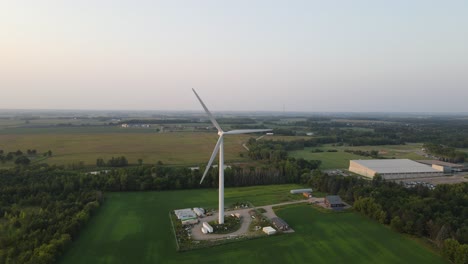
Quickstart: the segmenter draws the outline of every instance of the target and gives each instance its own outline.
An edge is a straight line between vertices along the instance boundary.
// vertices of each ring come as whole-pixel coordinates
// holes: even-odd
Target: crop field
[[[356,159],[370,159],[370,157],[362,156],[351,153],[343,152],[347,149],[352,150],[360,150],[365,151],[378,150],[380,154],[379,155],[386,158],[407,159],[428,159],[418,154],[421,152],[422,144],[407,144],[405,145],[392,145],[370,146],[336,146],[326,145],[322,147],[305,148],[304,150],[293,151],[289,152],[290,156],[297,158],[303,158],[309,160],[321,160],[322,162],[321,169],[345,169],[349,167],[349,160]],[[318,149],[325,151],[315,153],[311,151]],[[339,152],[326,152],[330,149],[334,149]]]
[[[185,252],[177,252],[168,213],[174,209],[199,206],[206,207],[217,207],[217,191],[213,189],[180,191],[125,193],[106,193],[106,201],[80,234],[79,238],[71,246],[59,263],[172,263],[303,263],[307,262],[318,263],[445,263],[442,258],[431,251],[419,242],[396,233],[385,227],[353,212],[337,213],[323,213],[308,205],[285,207],[278,211],[279,216],[286,220],[294,229],[295,233],[231,243],[219,246]],[[249,201],[256,205],[274,204],[289,199],[289,189],[302,187],[297,185],[276,185],[226,189],[226,204],[242,201]]]
[[[135,163],[141,158],[144,163],[154,163],[161,161],[166,164],[195,164],[204,163],[208,161],[218,137],[215,133],[115,133],[63,133],[58,132],[49,134],[0,134],[0,148],[6,152],[19,150],[34,149],[41,153],[51,150],[54,156],[43,161],[52,164],[65,165],[82,161],[87,165],[95,165],[97,158],[109,159],[113,156],[126,156],[130,163]],[[241,145],[249,139],[250,135],[233,135],[225,138],[225,158],[228,162],[248,160],[239,156],[243,152],[247,158],[246,150]]]

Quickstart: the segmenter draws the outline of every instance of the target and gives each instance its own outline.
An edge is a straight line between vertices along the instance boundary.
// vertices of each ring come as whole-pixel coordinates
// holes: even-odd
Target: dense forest
[[[397,183],[384,181],[378,175],[371,181],[353,177],[331,176],[324,174],[319,171],[314,171],[313,173],[305,175],[301,178],[308,178],[310,186],[315,190],[328,193],[338,194],[346,201],[352,204],[355,210],[383,224],[389,225],[396,231],[426,238],[440,248],[445,256],[455,263],[468,263],[468,183],[452,185],[438,185],[434,190],[430,190],[426,187],[419,185],[415,188],[408,189]]]
[[[89,187],[84,182],[80,182],[79,173],[43,166],[36,168],[19,168],[0,171],[0,263],[53,263],[57,258],[67,247],[70,242],[78,236],[80,230],[88,220],[95,209],[99,207],[102,196],[101,192]]]
[[[448,147],[440,144],[427,143],[422,146],[425,148],[426,152],[438,157],[442,160],[450,162],[460,163],[464,162],[467,155],[467,154],[461,151],[457,151],[456,149],[452,147]]]

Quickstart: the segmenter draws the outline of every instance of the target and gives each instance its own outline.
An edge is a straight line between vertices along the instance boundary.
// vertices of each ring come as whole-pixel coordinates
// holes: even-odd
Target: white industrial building
[[[429,166],[407,159],[380,159],[378,160],[350,160],[349,172],[350,171],[360,175],[368,177],[373,177],[377,174],[381,175],[384,179],[388,180],[412,178],[429,177],[441,176],[443,173]]]

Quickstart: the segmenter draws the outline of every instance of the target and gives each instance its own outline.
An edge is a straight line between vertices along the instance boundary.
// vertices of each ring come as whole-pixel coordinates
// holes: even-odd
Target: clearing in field
[[[293,227],[296,233],[250,240],[180,253],[176,251],[176,246],[168,214],[174,208],[202,207],[215,208],[217,204],[217,189],[201,190],[125,193],[109,193],[104,204],[87,225],[65,255],[60,259],[59,263],[226,263],[411,263],[445,263],[443,259],[420,244],[356,213],[324,213],[308,205],[294,205],[279,209],[275,212]],[[302,187],[295,185],[276,185],[226,189],[226,204],[238,201],[249,201],[257,205],[273,204],[289,200],[289,190]]]

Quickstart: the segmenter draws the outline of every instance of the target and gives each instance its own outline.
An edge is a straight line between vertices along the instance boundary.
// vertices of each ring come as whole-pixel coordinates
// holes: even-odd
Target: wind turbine
[[[201,104],[212,123],[216,127],[218,131],[219,138],[216,144],[210,159],[207,165],[201,180],[200,184],[202,183],[216,155],[219,151],[219,204],[219,211],[218,224],[224,224],[224,148],[223,139],[225,135],[232,135],[239,134],[254,133],[271,131],[273,129],[253,129],[233,130],[225,132],[222,129],[208,109],[194,89],[192,88],[195,95]]]

